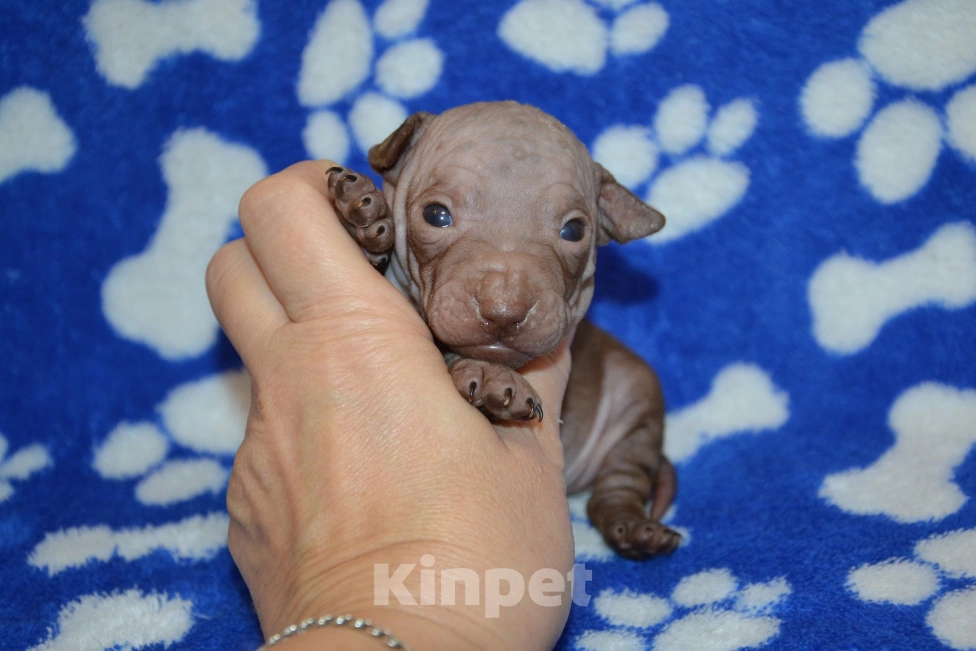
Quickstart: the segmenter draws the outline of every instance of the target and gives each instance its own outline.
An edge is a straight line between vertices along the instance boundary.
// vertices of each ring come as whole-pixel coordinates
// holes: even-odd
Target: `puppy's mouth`
[[[465,346],[457,346],[450,348],[462,357],[481,360],[502,365],[516,369],[525,365],[533,356],[509,347],[499,342],[489,344]]]
[[[469,291],[465,291],[463,286],[455,285],[460,291],[439,291],[428,302],[429,308],[422,313],[439,345],[464,357],[503,365],[514,369],[521,368],[530,360],[552,350],[558,343],[566,329],[567,316],[558,296],[545,294],[537,301],[538,309],[530,308],[519,323],[488,321]],[[515,320],[508,314],[509,321]]]

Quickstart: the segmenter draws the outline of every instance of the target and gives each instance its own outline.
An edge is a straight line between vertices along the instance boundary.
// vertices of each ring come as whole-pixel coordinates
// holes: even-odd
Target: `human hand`
[[[559,607],[540,606],[527,597],[530,578],[540,568],[554,568],[565,577],[573,562],[573,542],[562,474],[562,450],[558,435],[559,411],[569,371],[568,341],[523,371],[547,407],[545,421],[493,426],[459,395],[427,327],[408,301],[370,266],[338,220],[327,198],[325,171],[332,162],[302,162],[258,183],[245,194],[239,211],[245,238],[230,243],[217,252],[207,271],[207,286],[215,314],[249,370],[253,389],[247,428],[228,486],[229,548],[251,592],[264,632],[268,635],[308,617],[349,612],[389,628],[415,649],[550,649],[563,628],[570,604],[568,581]],[[437,606],[403,606],[391,595],[388,607],[374,604],[374,564],[388,563],[390,576],[401,563],[418,563],[425,553],[434,556],[433,570],[468,567],[480,576],[479,606],[441,604],[441,580],[437,580]],[[494,618],[485,618],[486,570],[512,568],[525,579],[527,596]],[[403,586],[420,601],[420,568],[411,571]],[[463,589],[458,585],[457,600],[464,604]],[[322,629],[314,635],[343,634]],[[354,648],[351,635],[343,648]]]

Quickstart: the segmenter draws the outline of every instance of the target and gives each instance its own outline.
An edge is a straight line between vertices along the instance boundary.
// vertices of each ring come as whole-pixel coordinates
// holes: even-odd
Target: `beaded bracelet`
[[[326,615],[317,619],[313,618],[306,619],[299,624],[293,624],[280,633],[271,636],[267,641],[258,651],[263,651],[294,635],[303,633],[313,628],[321,628],[331,624],[338,627],[349,625],[354,629],[359,630],[385,644],[388,648],[409,651],[408,647],[392,635],[389,631],[373,626],[371,620],[360,618],[355,618],[350,614],[333,618],[333,615]]]

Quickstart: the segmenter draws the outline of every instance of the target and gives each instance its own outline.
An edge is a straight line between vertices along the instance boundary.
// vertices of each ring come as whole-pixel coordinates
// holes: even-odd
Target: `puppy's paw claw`
[[[394,229],[387,202],[369,177],[352,172],[343,167],[333,166],[326,171],[328,183],[329,197],[338,213],[345,223],[349,232],[368,253],[381,254],[392,247],[394,240]]]
[[[671,553],[680,545],[681,535],[658,521],[649,518],[642,504],[634,500],[632,495],[607,493],[596,489],[587,504],[587,513],[591,521],[600,532],[608,546],[621,556],[634,560],[644,560],[653,556]]]
[[[510,368],[478,360],[460,359],[451,366],[450,371],[459,392],[473,405],[480,408],[492,418],[499,420],[529,421],[538,418],[541,422],[543,414],[541,402],[531,385],[519,374]]]
[[[615,518],[608,519],[600,529],[606,543],[620,555],[633,560],[644,560],[653,556],[671,553],[680,545],[681,535],[661,523],[639,516],[622,515]]]

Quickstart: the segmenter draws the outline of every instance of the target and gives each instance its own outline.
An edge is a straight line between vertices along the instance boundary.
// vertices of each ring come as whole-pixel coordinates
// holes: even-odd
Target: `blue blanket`
[[[227,551],[223,492],[247,411],[248,378],[209,310],[202,279],[209,256],[238,232],[236,201],[251,183],[300,159],[328,157],[365,172],[364,151],[411,114],[479,100],[514,99],[539,106],[564,121],[617,177],[669,217],[666,229],[648,240],[601,250],[593,319],[625,341],[659,370],[669,407],[667,448],[678,469],[681,489],[668,521],[686,537],[674,555],[639,564],[613,557],[586,521],[581,497],[571,500],[578,559],[592,572],[587,606],[574,606],[558,650],[976,649],[976,266],[976,4],[969,0],[824,0],[800,3],[652,0],[160,0],[6,0],[0,7],[0,591],[0,647],[20,650],[255,649],[262,641],[248,593]]]

